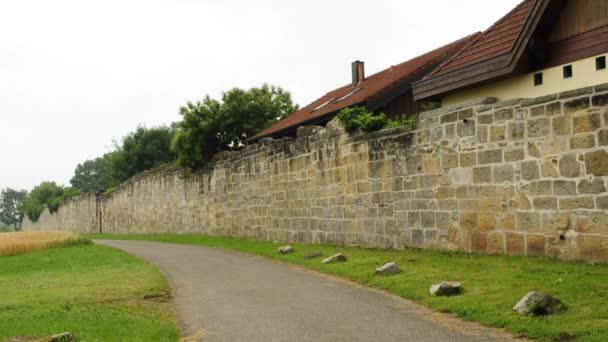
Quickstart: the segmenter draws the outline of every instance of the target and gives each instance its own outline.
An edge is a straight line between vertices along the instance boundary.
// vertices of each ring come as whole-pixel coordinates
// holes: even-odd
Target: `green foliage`
[[[178,123],[178,130],[173,143],[173,150],[177,153],[179,165],[189,170],[194,170],[203,166],[214,154],[223,150],[236,149],[240,148],[247,143],[247,140],[281,118],[299,109],[293,102],[290,94],[279,87],[265,85],[259,88],[252,88],[248,90],[234,88],[224,93],[220,101],[207,96],[201,101],[194,103],[189,102],[179,110],[183,120]]]
[[[149,128],[139,126],[136,131],[129,134],[123,138],[121,142],[116,144],[116,151],[112,153],[107,157],[110,165],[110,175],[105,174],[101,181],[104,189],[117,185],[138,173],[155,168],[161,165],[171,163],[176,160],[176,155],[171,148],[171,144],[176,132],[173,128],[164,126]]]
[[[369,132],[381,129],[385,127],[387,123],[387,116],[383,113],[376,115],[364,107],[348,107],[339,111],[337,117],[348,132],[352,132],[358,129],[364,132]]]
[[[13,336],[39,336],[66,331],[72,332],[78,341],[178,341],[179,331],[171,301],[150,300],[143,298],[165,296],[170,292],[169,285],[160,271],[150,264],[122,251],[116,249],[90,244],[80,244],[72,247],[50,249],[21,255],[0,258],[0,288],[2,292],[0,303],[0,341]]]
[[[61,204],[65,201],[80,194],[79,190],[75,188],[63,187],[58,185],[54,182],[43,182],[34,188],[25,199],[20,209],[20,213],[27,215],[30,220],[36,222],[46,206],[51,213],[56,212]]]
[[[105,154],[103,157],[96,158],[92,160],[88,160],[81,164],[78,164],[75,170],[74,175],[70,181],[71,185],[75,188],[79,189],[82,193],[104,190],[112,186],[115,186],[118,182],[113,176],[111,170],[112,164],[112,157],[114,156],[115,152]]]
[[[386,128],[392,128],[407,127],[411,129],[412,129],[418,120],[418,119],[417,115],[404,115],[393,119],[389,119],[387,123]]]
[[[20,212],[20,208],[27,196],[27,191],[23,190],[18,191],[7,187],[0,192],[0,220],[3,229],[10,225],[14,230],[18,229],[22,220],[22,213]]]
[[[608,307],[605,300],[608,289],[608,265],[570,262],[546,258],[477,255],[468,253],[413,249],[398,250],[371,249],[309,244],[292,244],[296,253],[285,255],[278,254],[276,243],[201,235],[175,234],[145,235],[105,235],[90,236],[95,238],[112,239],[147,240],[202,245],[227,248],[296,264],[322,272],[346,278],[367,286],[379,288],[405,298],[409,298],[439,311],[453,313],[466,320],[506,329],[517,335],[548,341],[555,341],[574,336],[577,341],[608,341],[608,326],[606,322]],[[569,308],[559,314],[542,317],[521,316],[513,313],[512,308],[523,295],[532,290],[545,291],[562,300]],[[432,297],[427,294],[431,284],[446,280],[459,281],[464,285],[463,295],[451,297]],[[325,257],[343,252],[348,258],[346,263],[321,264],[319,259],[307,259],[304,254],[313,250],[321,251]],[[394,260],[404,268],[402,273],[388,277],[374,277],[374,268]]]

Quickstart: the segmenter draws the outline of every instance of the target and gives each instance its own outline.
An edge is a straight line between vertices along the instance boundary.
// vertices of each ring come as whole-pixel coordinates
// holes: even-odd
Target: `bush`
[[[58,186],[55,182],[43,182],[32,190],[24,201],[20,209],[21,212],[28,216],[29,219],[34,222],[38,220],[45,207],[47,207],[51,213],[56,212],[61,204],[67,200],[80,194],[80,190],[73,188]]]
[[[341,110],[337,115],[338,118],[348,132],[352,132],[359,129],[365,132],[370,132],[384,128],[387,124],[388,120],[385,114],[383,113],[376,115],[364,107],[349,107]]]
[[[389,119],[387,123],[386,128],[395,128],[404,127],[413,128],[416,123],[418,119],[417,115],[403,115],[401,116],[393,119]]]

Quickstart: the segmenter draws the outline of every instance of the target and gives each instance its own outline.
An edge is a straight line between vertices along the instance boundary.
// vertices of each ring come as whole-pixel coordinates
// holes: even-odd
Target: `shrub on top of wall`
[[[348,107],[340,110],[337,116],[344,127],[349,133],[359,129],[365,132],[369,132],[381,129],[385,127],[388,120],[385,114],[383,113],[376,115],[364,107]]]
[[[417,116],[411,116],[403,115],[392,119],[388,119],[385,113],[375,114],[364,107],[351,107],[340,110],[337,116],[340,121],[346,130],[351,133],[358,129],[364,132],[369,132],[387,128],[407,127],[412,128],[417,121]]]

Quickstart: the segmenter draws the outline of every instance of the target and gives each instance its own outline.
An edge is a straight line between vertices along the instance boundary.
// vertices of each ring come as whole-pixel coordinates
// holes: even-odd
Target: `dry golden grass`
[[[39,250],[56,247],[60,247],[83,243],[87,241],[75,233],[56,231],[50,231],[46,232],[22,232],[0,233],[0,256],[8,256],[27,253]]]

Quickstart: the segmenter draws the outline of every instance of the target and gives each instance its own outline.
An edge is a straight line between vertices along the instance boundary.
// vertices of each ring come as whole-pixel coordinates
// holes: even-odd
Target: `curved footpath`
[[[204,341],[413,341],[506,341],[513,340],[509,335],[501,331],[462,321],[445,314],[435,313],[410,301],[375,290],[362,287],[349,282],[291,265],[237,252],[209,247],[155,242],[97,240],[96,243],[119,248],[146,260],[159,267],[170,279],[174,288],[174,294],[183,329],[186,336],[204,330]]]

